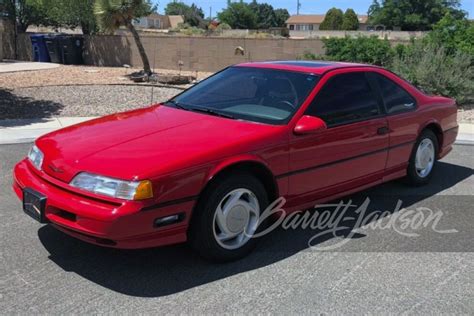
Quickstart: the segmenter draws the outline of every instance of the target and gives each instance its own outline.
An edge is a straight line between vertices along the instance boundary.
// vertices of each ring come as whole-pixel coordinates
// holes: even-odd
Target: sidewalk
[[[53,63],[32,62],[28,62],[6,61],[0,61],[0,73],[18,72],[23,71],[28,71],[41,70],[57,68],[61,65]]]
[[[37,119],[20,119],[0,120],[0,145],[32,142],[33,141],[40,136],[58,129],[83,122],[95,118],[93,117],[55,117],[57,118]],[[470,145],[474,145],[474,124],[460,123],[459,126],[459,133],[456,144]]]
[[[26,143],[31,142],[40,136],[45,134],[65,127],[83,122],[95,118],[93,117],[56,117],[58,118],[36,119],[16,119],[0,120],[0,145],[9,144]]]

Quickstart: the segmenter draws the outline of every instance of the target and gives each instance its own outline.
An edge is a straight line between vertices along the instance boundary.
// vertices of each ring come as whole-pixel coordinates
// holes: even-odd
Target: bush
[[[444,47],[431,44],[426,44],[421,41],[419,41],[405,48],[401,54],[396,54],[392,63],[391,70],[408,80],[428,93],[452,97],[460,104],[474,101],[474,68],[471,62],[472,56],[459,51],[452,55],[448,54],[448,51]]]
[[[347,37],[343,38],[333,38],[323,39],[326,49],[326,54],[328,58],[333,60],[351,62],[366,63],[384,66],[389,66],[393,57],[394,53],[388,40],[382,40],[375,37],[360,37],[354,38]]]
[[[180,23],[176,28],[171,30],[173,32],[181,33],[181,34],[189,36],[196,35],[201,35],[205,33],[205,30],[194,26],[192,26],[187,23]]]
[[[226,23],[221,23],[217,26],[216,30],[219,31],[228,30],[232,29],[230,25]]]
[[[462,20],[456,19],[448,13],[438,23],[434,25],[432,33],[431,31],[426,39],[429,43],[433,43],[435,45],[440,45],[444,46],[449,54],[454,54],[459,51],[470,54],[474,60],[474,23],[465,19]]]
[[[393,71],[428,93],[441,95],[455,98],[459,104],[474,102],[474,55],[472,48],[474,42],[469,40],[472,35],[468,32],[461,33],[457,32],[455,38],[446,35],[446,30],[441,32],[435,28],[435,33],[422,40],[414,40],[408,45],[398,45],[392,48],[388,40],[382,40],[375,37],[343,38],[331,38],[323,40],[326,48],[326,56],[319,56],[306,51],[299,59],[318,60],[330,60],[371,64],[383,66]]]

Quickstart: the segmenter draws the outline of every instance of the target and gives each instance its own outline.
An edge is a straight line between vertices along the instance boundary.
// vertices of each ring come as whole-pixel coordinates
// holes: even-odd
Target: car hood
[[[277,131],[282,131],[281,127],[229,119],[162,106],[154,106],[147,108],[107,116],[62,129],[39,138],[36,143],[44,154],[43,170],[50,175],[65,182],[70,182],[76,174],[83,171],[128,180],[141,179],[197,165],[238,153],[244,153],[276,144],[281,137],[276,137]]]

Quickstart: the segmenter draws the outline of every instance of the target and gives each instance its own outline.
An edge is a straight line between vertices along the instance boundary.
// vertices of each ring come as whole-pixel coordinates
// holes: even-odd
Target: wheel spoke
[[[245,208],[251,217],[252,216],[258,217],[259,216],[259,212],[256,210],[254,206],[253,206],[249,203],[245,201],[241,201],[241,203]]]
[[[223,233],[216,235],[217,239],[218,239],[222,242],[228,241],[236,237],[236,235],[232,235]]]
[[[239,191],[237,191],[233,193],[226,202],[224,208],[224,213],[225,213],[235,206],[238,201],[239,201],[243,194],[243,192]]]
[[[226,215],[225,215],[223,210],[220,205],[219,205],[216,211],[216,221],[217,225],[222,233],[226,235],[230,235],[231,234],[229,231],[227,227],[226,219]]]

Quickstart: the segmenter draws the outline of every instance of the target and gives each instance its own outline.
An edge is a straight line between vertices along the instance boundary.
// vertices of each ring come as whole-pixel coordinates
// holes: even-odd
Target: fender
[[[418,131],[418,135],[420,135],[421,131],[425,129],[428,125],[433,124],[437,126],[441,132],[443,131],[441,127],[441,124],[434,118],[430,118],[422,124],[420,124]]]
[[[211,169],[206,178],[206,184],[210,181],[218,174],[225,169],[234,165],[242,163],[257,163],[261,165],[267,169],[273,176],[274,173],[267,163],[263,159],[256,155],[252,154],[242,154],[242,155],[230,157],[224,160],[217,164]]]

